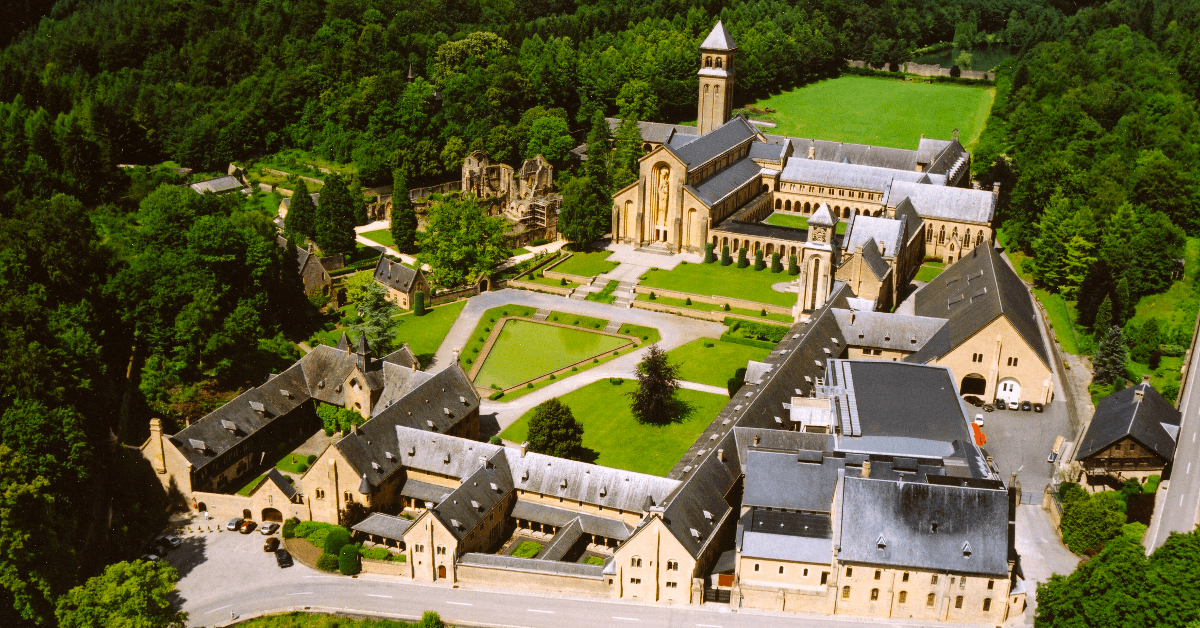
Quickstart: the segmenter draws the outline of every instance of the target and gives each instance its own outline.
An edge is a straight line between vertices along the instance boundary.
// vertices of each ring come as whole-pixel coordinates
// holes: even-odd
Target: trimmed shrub
[[[797,255],[790,255],[789,258],[788,270],[788,274],[794,276],[799,274],[799,268],[797,262]]]
[[[560,286],[566,286],[568,283],[566,278],[564,277],[560,279]]]
[[[285,539],[290,539],[295,537],[295,530],[300,522],[298,518],[293,517],[286,520],[285,521],[282,527],[282,537]]]
[[[749,266],[749,261],[747,258],[747,249],[744,247],[739,249],[738,254],[737,268],[741,269]]]
[[[760,271],[766,268],[766,264],[764,260],[763,251],[764,250],[760,249],[755,252],[754,271]]]
[[[494,401],[502,398],[504,394],[503,391],[498,391],[489,395],[488,399]]]
[[[783,268],[781,261],[781,255],[778,251],[772,254],[771,261],[771,273],[778,273],[782,272]]]
[[[763,317],[767,316],[767,312],[764,307],[760,311],[760,316],[764,316]]]
[[[529,383],[528,383],[526,387],[527,389],[531,389],[534,388],[534,384],[531,382]]]
[[[724,311],[728,311],[727,312],[731,310],[730,306],[727,302],[723,307]]]
[[[494,435],[489,439],[489,443],[495,445],[503,445],[503,441],[500,436]]]
[[[387,548],[379,547],[375,547],[373,548],[365,548],[360,550],[360,555],[364,558],[375,560],[392,560],[392,553]]]
[[[361,570],[359,559],[360,546],[353,544],[346,544],[340,550],[338,556],[338,569],[342,575],[357,575]]]
[[[339,561],[338,556],[331,554],[323,554],[317,559],[316,566],[319,570],[329,572],[334,572],[338,571],[339,565]]]
[[[610,384],[615,385],[620,385],[625,381],[621,378],[617,377],[610,377],[609,380]]]
[[[685,300],[685,305],[692,305],[692,301],[689,296]]]
[[[730,266],[733,262],[728,245],[723,246],[721,258],[721,266]]]
[[[649,296],[649,300],[656,300],[656,294],[653,292],[651,292]]]
[[[706,264],[711,263],[715,260],[714,251],[714,245],[711,243],[706,243],[705,248],[705,252],[703,262]]]
[[[330,525],[325,523],[310,521],[304,521],[297,524],[294,529],[294,536],[300,538],[306,538],[319,529],[327,528]]]
[[[419,290],[414,293],[413,302],[413,312],[415,316],[424,316],[427,312],[425,305],[425,293]]]
[[[325,553],[330,554],[337,554],[342,548],[350,543],[350,538],[347,530],[339,526],[331,529],[325,538],[323,546]]]
[[[307,458],[307,463],[310,467],[316,461],[318,456],[315,454],[310,454]]]

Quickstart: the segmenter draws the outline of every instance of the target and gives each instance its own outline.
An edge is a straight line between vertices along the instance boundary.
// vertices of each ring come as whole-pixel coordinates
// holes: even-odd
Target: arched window
[[[932,231],[927,229],[927,242],[932,242],[932,238],[933,236]]]
[[[982,230],[977,234],[976,241],[976,246],[978,246],[982,244],[984,238]]]
[[[935,593],[929,593],[927,597],[927,607],[933,607],[936,601],[936,597]]]
[[[712,67],[712,57],[708,55],[705,59],[705,67]]]
[[[971,241],[971,234],[970,229],[966,229],[964,237],[962,247],[967,249],[970,245]]]
[[[962,596],[957,596],[955,602],[955,608],[957,609],[961,609],[963,605],[964,597]]]
[[[776,199],[775,204],[775,210],[777,211],[782,209],[782,204],[783,204],[782,200],[778,199]]]
[[[715,67],[719,69],[722,68],[722,58],[718,56],[715,60]]]
[[[792,211],[792,201],[788,199],[785,203],[784,208],[785,206],[785,211]]]
[[[633,567],[641,567],[642,562],[641,557],[636,556],[631,557],[630,566]]]
[[[942,245],[945,241],[945,230],[943,225],[940,229],[940,230],[938,238],[938,243]]]
[[[879,589],[874,587],[871,591],[871,598],[870,596],[871,601],[877,601],[879,597]]]
[[[907,592],[905,591],[900,591],[898,595],[898,603],[903,604],[906,602]]]
[[[811,212],[811,206],[809,202],[805,202],[804,207],[804,213],[807,214]]]

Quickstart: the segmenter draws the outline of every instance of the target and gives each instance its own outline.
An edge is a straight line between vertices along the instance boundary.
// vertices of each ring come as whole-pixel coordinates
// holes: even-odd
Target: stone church
[[[759,127],[741,116],[732,116],[732,99],[736,81],[736,43],[720,21],[700,46],[698,119],[696,127],[639,121],[645,155],[639,159],[639,180],[614,194],[611,223],[613,241],[661,253],[702,253],[709,243],[718,257],[727,246],[734,258],[742,248],[752,259],[760,250],[767,261],[778,253],[785,267],[793,255],[799,268],[797,314],[822,307],[835,280],[847,281],[872,309],[890,310],[926,255],[952,263],[971,249],[992,241],[996,193],[970,188],[970,155],[957,140],[957,130],[951,140],[921,139],[916,151],[765,134]],[[773,213],[802,219],[802,228],[767,223]],[[614,128],[621,120],[609,120]]]

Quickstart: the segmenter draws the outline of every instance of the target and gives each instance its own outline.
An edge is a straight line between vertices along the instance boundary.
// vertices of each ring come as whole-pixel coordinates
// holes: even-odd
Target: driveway
[[[1025,612],[1023,624],[1032,625],[1036,606],[1036,583],[1047,581],[1052,574],[1068,575],[1073,571],[1081,559],[1069,551],[1061,542],[1048,512],[1042,509],[1040,504],[1018,506],[1017,514],[1017,527],[1016,548],[1021,557],[1021,566],[1024,573],[1028,607]]]
[[[1004,482],[1008,482],[1011,474],[1016,472],[1024,491],[1041,492],[1052,477],[1056,465],[1047,462],[1047,457],[1051,452],[1056,438],[1061,435],[1067,440],[1073,439],[1073,434],[1065,402],[1060,398],[1046,405],[1044,413],[1030,411],[998,410],[988,413],[979,408],[968,406],[972,420],[978,415],[982,415],[984,422],[983,431],[988,439],[984,448],[994,460]]]
[[[207,532],[182,535],[183,545],[166,557],[181,575],[174,601],[190,615],[188,625],[194,628],[227,625],[233,617],[243,619],[256,614],[306,609],[416,620],[426,610],[437,611],[445,622],[460,626],[496,626],[540,628],[609,628],[620,625],[701,628],[762,628],[769,625],[790,628],[847,628],[864,625],[861,618],[836,618],[743,610],[731,613],[728,605],[674,606],[617,601],[600,598],[567,597],[532,594],[516,588],[496,591],[414,583],[404,578],[367,574],[352,578],[322,573],[298,563],[287,569],[277,568],[273,555],[262,552],[263,535]],[[923,624],[889,620],[887,625],[916,626]]]

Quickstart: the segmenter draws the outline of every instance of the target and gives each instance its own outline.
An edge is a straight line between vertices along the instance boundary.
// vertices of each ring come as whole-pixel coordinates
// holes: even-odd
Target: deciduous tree
[[[98,626],[107,626],[127,628],[166,628],[186,622],[189,613],[173,609],[172,597],[178,577],[174,567],[164,562],[154,563],[139,560],[109,565],[100,576],[92,577],[84,584],[71,590],[58,601],[56,614],[59,628],[94,628]]]
[[[505,225],[503,219],[490,216],[472,195],[461,198],[449,198],[434,203],[429,210],[426,231],[419,236],[420,244],[419,262],[431,266],[430,278],[437,286],[448,287],[458,286],[475,279],[482,273],[490,273],[496,266],[509,257],[510,251],[504,244],[503,236]]]

